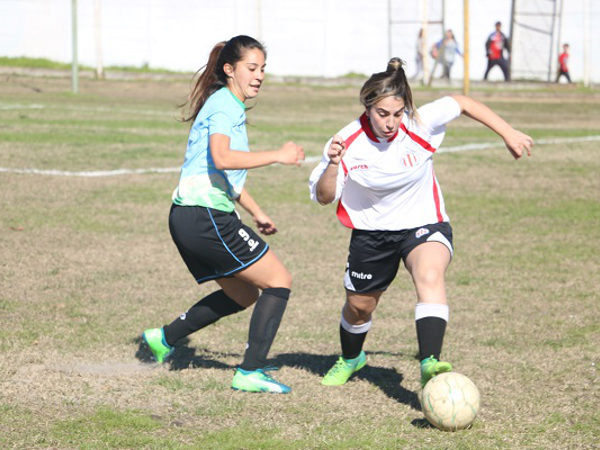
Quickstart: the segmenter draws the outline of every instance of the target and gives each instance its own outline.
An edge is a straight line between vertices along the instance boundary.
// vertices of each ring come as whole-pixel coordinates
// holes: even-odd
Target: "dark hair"
[[[416,109],[413,102],[411,90],[403,68],[404,62],[399,58],[395,57],[389,60],[386,71],[373,74],[365,83],[361,89],[359,98],[365,108],[369,108],[382,99],[392,96],[400,98],[404,101],[405,107],[411,119],[416,118]]]
[[[207,63],[197,71],[194,77],[199,76],[189,95],[187,102],[182,107],[189,105],[188,111],[184,116],[182,120],[185,122],[193,122],[209,97],[215,92],[223,87],[227,86],[227,76],[223,69],[225,64],[229,64],[233,66],[238,62],[242,60],[247,50],[254,49],[259,49],[266,56],[266,51],[264,46],[254,38],[243,35],[239,35],[227,41],[223,41],[216,44],[211,51]]]

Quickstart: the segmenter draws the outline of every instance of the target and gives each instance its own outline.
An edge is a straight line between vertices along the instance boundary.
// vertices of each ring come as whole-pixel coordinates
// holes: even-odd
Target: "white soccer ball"
[[[475,384],[466,376],[456,372],[446,372],[433,377],[423,389],[421,401],[422,409],[426,419],[434,426],[445,431],[454,431],[469,428],[474,421],[480,408],[480,393]]]

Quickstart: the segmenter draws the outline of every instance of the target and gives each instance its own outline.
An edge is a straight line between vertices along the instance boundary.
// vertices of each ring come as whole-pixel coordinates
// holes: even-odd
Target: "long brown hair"
[[[403,99],[407,111],[409,115],[410,119],[418,119],[415,106],[413,102],[412,93],[403,67],[405,63],[399,58],[395,57],[389,60],[386,71],[374,74],[366,81],[361,89],[359,97],[362,104],[367,109],[382,99],[392,96]]]
[[[246,51],[252,49],[259,49],[266,56],[265,46],[250,36],[240,35],[230,39],[229,41],[223,41],[216,44],[211,51],[209,57],[208,62],[195,73],[194,78],[198,78],[188,97],[187,101],[182,107],[188,106],[187,110],[182,119],[185,122],[193,122],[209,97],[215,92],[223,87],[227,86],[227,76],[224,71],[224,65],[229,64],[233,66],[238,62],[242,60]]]

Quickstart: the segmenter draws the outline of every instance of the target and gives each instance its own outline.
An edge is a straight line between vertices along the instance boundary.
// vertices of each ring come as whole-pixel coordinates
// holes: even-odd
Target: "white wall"
[[[388,0],[101,0],[101,9],[103,61],[105,65],[128,65],[194,71],[204,64],[211,48],[217,42],[238,34],[250,34],[266,43],[269,53],[267,71],[277,75],[339,76],[352,72],[368,74],[384,69],[389,56]],[[42,57],[64,62],[71,61],[71,0],[0,0],[0,56]],[[511,0],[470,0],[470,73],[472,79],[482,79],[486,64],[484,42],[498,20],[502,21],[504,31],[508,34],[509,28]],[[415,41],[421,15],[418,0],[392,0],[392,54],[407,61],[409,75],[414,69]],[[583,0],[564,0],[563,41],[571,44],[571,75],[576,80],[583,79]],[[78,0],[79,62],[94,67],[96,59],[94,27],[94,0]],[[452,29],[463,47],[463,0],[445,0],[446,27]],[[590,37],[591,80],[600,82],[600,27],[593,26]],[[589,0],[591,9],[590,23],[595,26],[600,20],[600,0]],[[452,78],[462,78],[463,69],[460,58],[453,67]],[[441,29],[432,27],[429,37],[430,44],[441,37]],[[490,79],[501,79],[501,71],[497,67],[490,73]],[[439,11],[441,0],[431,0],[430,10]]]

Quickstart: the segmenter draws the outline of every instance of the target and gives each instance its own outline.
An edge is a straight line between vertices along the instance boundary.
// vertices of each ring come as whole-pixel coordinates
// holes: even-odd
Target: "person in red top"
[[[568,83],[571,83],[571,80],[568,67],[569,51],[569,44],[565,43],[563,46],[563,53],[560,54],[558,59],[559,63],[559,71],[556,79],[556,83],[558,83],[561,76],[564,75],[567,79]]]
[[[505,81],[510,81],[510,77],[508,61],[504,56],[504,50],[510,53],[510,44],[508,39],[501,31],[501,22],[497,21],[495,25],[496,29],[493,33],[490,34],[485,44],[488,63],[486,71],[484,75],[484,80],[487,80],[488,75],[492,67],[499,65],[504,75]]]

